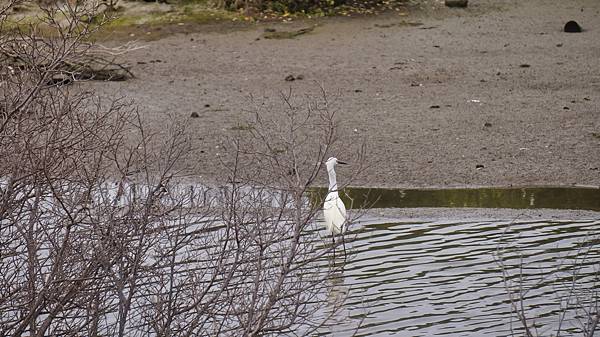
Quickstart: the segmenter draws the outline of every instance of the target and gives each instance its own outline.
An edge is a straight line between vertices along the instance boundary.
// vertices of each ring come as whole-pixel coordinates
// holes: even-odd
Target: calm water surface
[[[331,282],[330,301],[331,305],[346,297],[342,310],[336,315],[332,325],[322,335],[347,336],[355,332],[356,326],[362,322],[357,331],[357,336],[508,336],[519,331],[519,324],[511,318],[511,306],[503,278],[502,270],[496,260],[499,255],[506,266],[508,285],[518,285],[521,278],[525,295],[525,306],[534,317],[541,335],[550,335],[557,326],[562,300],[564,305],[575,269],[581,304],[591,299],[588,292],[600,287],[600,251],[598,238],[589,235],[600,230],[600,220],[578,221],[515,221],[509,220],[466,222],[461,221],[405,222],[382,223],[381,219],[369,219],[354,225],[349,235],[355,237],[347,246],[353,252],[342,274]],[[564,325],[574,334],[579,324],[574,310],[569,310]]]

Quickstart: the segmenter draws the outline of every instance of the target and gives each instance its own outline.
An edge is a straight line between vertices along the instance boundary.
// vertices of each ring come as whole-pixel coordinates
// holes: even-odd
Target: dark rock
[[[363,91],[360,89],[355,89],[354,92],[356,93],[360,93]]]
[[[212,105],[208,104],[204,104],[205,109],[206,108],[208,108]]]
[[[528,68],[531,66],[528,64],[521,64],[520,67],[523,68]]]
[[[291,74],[285,77],[285,81],[294,81],[296,78],[292,75]]]
[[[468,3],[468,0],[445,0],[445,5],[448,7],[454,7],[463,8],[467,7]]]
[[[57,76],[50,78],[46,83],[46,85],[51,86],[59,86],[71,84],[73,82],[71,77],[66,76]]]
[[[484,165],[480,164],[478,164],[474,167],[477,169],[483,169],[484,167]]]
[[[441,107],[438,105],[432,105],[431,104],[430,109],[438,109]]]
[[[493,125],[491,123],[487,122],[485,122],[484,125],[486,127],[490,127]]]
[[[198,118],[199,116],[200,115],[196,112],[192,112],[190,116],[192,118]]]
[[[564,32],[573,33],[577,33],[582,32],[582,29],[580,25],[575,21],[570,21],[566,23],[564,27]]]
[[[562,47],[563,45],[563,43],[560,43],[556,44],[556,47]]]

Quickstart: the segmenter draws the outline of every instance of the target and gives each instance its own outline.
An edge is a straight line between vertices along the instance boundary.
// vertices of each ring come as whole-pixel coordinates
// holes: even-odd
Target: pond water
[[[515,318],[506,286],[513,290],[514,299],[518,298],[518,289],[522,290],[526,312],[534,321],[539,334],[547,336],[555,333],[563,311],[562,331],[567,330],[566,335],[577,334],[585,322],[583,308],[589,308],[599,297],[596,289],[600,289],[600,219],[571,221],[567,220],[520,220],[510,219],[479,221],[463,221],[456,219],[433,221],[386,221],[382,219],[364,219],[353,225],[346,248],[351,251],[342,273],[331,282],[330,301],[332,306],[346,298],[342,308],[335,316],[331,326],[322,331],[323,335],[342,336],[425,336],[502,336],[523,335],[520,323]],[[574,197],[575,193],[559,193],[541,190],[518,191],[506,189],[495,194],[488,191],[439,191],[427,192],[435,195],[464,196],[453,200],[462,207],[470,199],[470,206],[493,207],[493,200],[509,200],[516,209],[524,201],[534,200],[533,205],[524,208],[533,208],[537,202],[557,208],[596,209],[600,204],[597,191],[585,190],[587,199]],[[398,205],[398,199],[390,198],[388,203],[381,197],[373,205]],[[424,206],[420,202],[405,197],[403,202],[411,207]],[[435,207],[449,199],[440,197]],[[569,205],[565,199],[573,200]],[[418,196],[424,192],[414,192]]]
[[[522,260],[524,286],[532,289],[526,294],[525,304],[541,329],[554,329],[558,321],[561,301],[559,297],[566,295],[572,267],[578,268],[578,287],[580,291],[593,289],[599,283],[600,249],[597,242],[587,235],[600,227],[600,221],[546,221],[524,222],[500,221],[462,222],[451,221],[382,223],[374,220],[363,222],[359,231],[355,232],[355,240],[348,244],[353,252],[340,278],[333,282],[333,297],[348,295],[343,309],[335,318],[336,325],[330,329],[334,336],[350,336],[359,321],[363,320],[357,336],[507,336],[511,334],[511,305],[504,285],[502,269],[495,260],[500,246],[511,282],[517,283]],[[570,328],[578,324],[569,313],[565,325]],[[517,332],[519,325],[513,319],[512,326]],[[576,256],[580,258],[587,254],[585,261],[572,259]]]

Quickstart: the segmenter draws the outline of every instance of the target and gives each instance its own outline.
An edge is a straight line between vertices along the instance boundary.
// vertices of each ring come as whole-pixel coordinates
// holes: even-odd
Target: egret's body
[[[332,157],[327,160],[326,165],[329,178],[329,191],[323,206],[325,226],[328,231],[334,235],[342,233],[346,231],[346,208],[343,202],[339,196],[336,175],[334,168],[336,164],[346,164]]]

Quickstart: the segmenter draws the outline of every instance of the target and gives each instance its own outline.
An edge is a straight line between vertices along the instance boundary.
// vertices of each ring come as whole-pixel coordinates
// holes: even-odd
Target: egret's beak
[[[348,165],[348,163],[343,161],[338,160],[337,163],[343,165]]]

